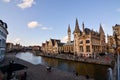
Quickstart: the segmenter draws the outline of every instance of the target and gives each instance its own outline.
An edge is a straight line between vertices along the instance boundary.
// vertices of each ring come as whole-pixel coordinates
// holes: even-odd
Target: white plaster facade
[[[1,20],[0,21],[0,63],[4,58],[5,54],[6,50],[5,52],[6,48],[6,41],[8,32],[7,29],[7,24],[5,23]]]

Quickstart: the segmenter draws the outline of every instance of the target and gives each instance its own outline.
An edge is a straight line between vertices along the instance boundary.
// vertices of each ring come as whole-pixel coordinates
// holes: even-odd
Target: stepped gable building
[[[7,28],[7,24],[1,20],[0,21],[0,62],[3,61],[5,55],[6,49],[6,41],[8,33]]]
[[[115,26],[113,26],[113,32],[115,32],[116,35],[117,36],[117,46],[120,47],[120,25],[119,24],[116,24]],[[114,34],[114,33],[113,33]],[[114,36],[114,35],[113,36]]]
[[[44,48],[45,51],[43,52],[48,53],[48,43],[50,42],[46,41],[45,44],[45,50]],[[42,47],[43,47],[43,46],[42,45]]]
[[[59,54],[64,53],[64,47],[62,46],[66,43],[58,43],[58,52]]]
[[[41,51],[44,53],[45,53],[45,43],[42,43]]]
[[[54,53],[52,54],[58,53],[58,43],[60,43],[60,40],[55,39],[51,39],[48,41],[46,41],[45,46],[45,51],[43,52],[48,53]],[[43,47],[43,46],[42,45],[42,47]]]
[[[102,52],[103,52],[107,51],[105,49],[106,44],[105,46],[106,42],[105,44],[105,36],[104,31],[101,25],[100,26],[99,32],[95,32],[95,31],[88,29],[90,28],[85,28],[85,26],[83,22],[82,25],[82,30],[80,30],[77,18],[76,20],[75,29],[73,33],[74,35],[74,55],[83,56],[87,57],[92,56],[95,54]]]
[[[107,51],[111,53],[114,53],[114,48],[112,48],[117,46],[118,48],[119,50],[120,48],[120,25],[118,24],[116,24],[116,25],[112,27],[113,31],[113,37],[112,35],[108,35],[107,38],[107,42],[108,40],[107,45]],[[117,38],[115,41],[115,33]],[[115,44],[117,43],[117,45]],[[117,42],[116,42],[116,41],[117,41]]]
[[[113,45],[115,45],[115,41],[114,36],[108,35],[107,36],[107,52],[112,53],[114,52]]]

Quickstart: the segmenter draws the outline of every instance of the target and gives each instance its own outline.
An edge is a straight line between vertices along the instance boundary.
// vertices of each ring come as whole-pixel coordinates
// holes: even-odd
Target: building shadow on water
[[[12,75],[15,71],[24,70],[22,69],[27,69],[27,67],[21,64],[15,63],[14,61],[10,61],[8,65],[5,65],[0,67],[0,71],[4,74],[7,74],[6,78],[7,76],[7,80],[10,80],[12,76]]]

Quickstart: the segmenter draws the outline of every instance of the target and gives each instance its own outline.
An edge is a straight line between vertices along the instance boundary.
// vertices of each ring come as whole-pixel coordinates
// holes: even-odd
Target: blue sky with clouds
[[[8,37],[7,42],[19,43],[26,46],[29,45],[41,45],[41,43],[52,38],[62,39],[64,41],[66,40],[67,32],[68,25],[70,24],[71,30],[73,32],[75,26],[75,22],[76,18],[78,19],[80,27],[81,30],[82,28],[81,26],[83,21],[85,23],[85,27],[87,27],[96,31],[99,31],[99,27],[100,23],[101,23],[106,34],[112,34],[112,26],[114,26],[116,24],[120,24],[120,0],[0,0],[0,9],[1,7],[0,14],[0,19],[4,21],[8,24],[8,30],[9,34]]]

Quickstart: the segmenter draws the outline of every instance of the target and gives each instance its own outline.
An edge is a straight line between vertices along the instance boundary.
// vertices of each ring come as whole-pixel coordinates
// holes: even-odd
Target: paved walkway
[[[34,65],[28,62],[22,60],[15,57],[14,54],[8,53],[6,56],[5,60],[4,60],[3,64],[0,64],[0,66],[2,66],[8,64],[10,60],[14,60],[16,62],[24,65],[28,67],[28,69],[27,70],[23,70],[15,72],[17,75],[23,73],[25,71],[27,71],[27,80],[94,80],[92,79],[87,79],[83,76],[76,76],[75,74],[59,70],[55,68],[54,69],[53,67],[51,72],[49,72],[46,70],[46,66],[40,65],[41,64],[37,65]]]

